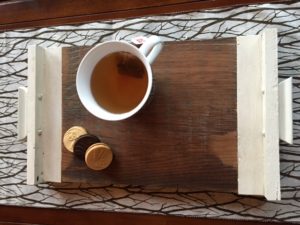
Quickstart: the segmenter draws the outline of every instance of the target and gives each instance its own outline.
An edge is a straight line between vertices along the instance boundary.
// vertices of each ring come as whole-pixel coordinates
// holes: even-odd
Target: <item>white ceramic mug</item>
[[[158,55],[162,47],[162,44],[159,37],[155,36],[152,36],[144,42],[140,48],[126,42],[122,41],[110,41],[102,43],[94,47],[85,55],[80,64],[77,72],[76,81],[76,87],[79,98],[81,102],[88,111],[95,116],[101,119],[111,121],[116,121],[125,119],[130,117],[137,113],[146,103],[150,95],[152,89],[153,83],[153,77],[151,67],[150,65],[155,59]],[[122,51],[130,53],[139,58],[144,65],[147,73],[148,81],[147,89],[143,98],[138,105],[131,110],[127,112],[118,114],[119,113],[113,113],[108,111],[96,102],[92,93],[91,86],[90,82],[91,82],[92,73],[97,63],[106,56],[112,53],[118,52],[122,52]]]

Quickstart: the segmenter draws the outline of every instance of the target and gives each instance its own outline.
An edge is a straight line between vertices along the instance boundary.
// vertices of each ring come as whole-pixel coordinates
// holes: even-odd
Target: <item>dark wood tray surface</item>
[[[194,187],[212,190],[237,190],[237,152],[236,71],[236,38],[229,38],[217,40],[197,41],[166,42],[162,51],[152,66],[155,79],[155,90],[151,102],[134,117],[120,122],[109,122],[101,120],[88,113],[82,105],[76,93],[75,81],[77,68],[81,60],[90,47],[64,47],[62,53],[62,76],[63,96],[62,129],[63,133],[72,126],[77,125],[85,127],[89,132],[99,136],[101,140],[111,146],[114,153],[114,159],[110,167],[104,171],[96,172],[87,168],[85,164],[62,147],[62,182],[82,182],[108,184],[161,185],[165,186]]]

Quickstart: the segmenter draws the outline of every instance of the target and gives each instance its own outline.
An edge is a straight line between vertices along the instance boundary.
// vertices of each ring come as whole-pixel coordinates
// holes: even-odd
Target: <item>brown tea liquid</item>
[[[135,56],[126,52],[116,52],[106,56],[98,62],[93,71],[91,79],[91,87],[92,93],[97,103],[103,108],[112,113],[124,113],[129,111],[136,107],[142,100],[147,90],[148,80],[146,70],[142,62]]]

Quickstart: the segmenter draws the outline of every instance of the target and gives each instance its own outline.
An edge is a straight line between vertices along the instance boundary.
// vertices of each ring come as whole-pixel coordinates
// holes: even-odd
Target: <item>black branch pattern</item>
[[[64,26],[18,30],[0,33],[0,204],[77,209],[89,209],[109,211],[147,213],[233,219],[252,220],[287,221],[300,221],[300,150],[300,28],[300,3],[296,1],[284,4],[271,4],[200,11],[186,14],[177,14],[121,20],[98,22],[75,26]],[[294,77],[293,96],[294,128],[295,144],[290,146],[282,142],[280,150],[282,201],[276,202],[269,202],[259,197],[240,196],[235,193],[231,193],[170,188],[112,185],[108,186],[95,186],[91,184],[45,184],[34,186],[26,186],[26,144],[17,141],[16,137],[17,115],[17,87],[27,83],[27,46],[35,44],[45,47],[58,46],[74,46],[93,45],[110,39],[127,40],[140,35],[158,35],[165,41],[195,40],[233,37],[240,35],[256,34],[268,27],[274,27],[278,28],[279,62],[279,77],[283,78]]]

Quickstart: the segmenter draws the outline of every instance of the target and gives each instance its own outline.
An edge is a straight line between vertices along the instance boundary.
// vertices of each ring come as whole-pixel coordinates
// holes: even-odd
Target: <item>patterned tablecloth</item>
[[[0,33],[0,182],[0,204],[42,207],[53,207],[75,209],[88,209],[109,211],[178,215],[217,218],[270,220],[277,221],[300,221],[300,148],[300,91],[300,3],[293,2],[286,4],[268,4],[201,11],[192,13],[99,22],[73,26],[63,26],[17,30]],[[58,186],[47,184],[32,186],[26,186],[26,144],[16,141],[17,101],[17,86],[26,85],[27,75],[27,45],[36,44],[46,47],[55,46],[75,46],[92,45],[106,40],[117,39],[129,40],[138,35],[159,35],[164,40],[168,41],[193,40],[232,37],[239,35],[257,34],[266,27],[277,27],[279,32],[279,78],[287,78],[292,76],[294,80],[293,89],[294,93],[293,98],[294,124],[295,144],[291,146],[281,144],[280,153],[282,201],[274,202],[267,202],[263,198],[242,196],[232,193],[179,189],[170,189],[154,187],[126,186],[95,186],[87,184],[62,184]]]

